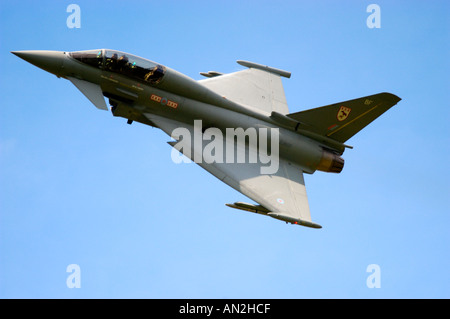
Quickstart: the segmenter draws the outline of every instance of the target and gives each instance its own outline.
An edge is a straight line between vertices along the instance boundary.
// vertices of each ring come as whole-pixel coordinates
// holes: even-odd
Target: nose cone
[[[30,51],[16,51],[10,52],[26,61],[44,70],[56,75],[60,74],[65,56],[65,52],[61,51],[39,51],[34,50]]]

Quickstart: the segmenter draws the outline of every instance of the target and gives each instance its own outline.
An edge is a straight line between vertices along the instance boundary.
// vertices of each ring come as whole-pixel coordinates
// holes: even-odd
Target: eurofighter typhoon
[[[134,121],[161,129],[172,138],[172,160],[177,161],[192,160],[220,180],[257,203],[235,202],[226,206],[267,216],[290,223],[315,228],[322,228],[319,224],[312,222],[304,181],[303,173],[312,174],[317,170],[325,172],[341,173],[345,162],[341,156],[346,148],[353,148],[345,142],[401,100],[391,93],[381,93],[299,112],[289,113],[281,78],[290,78],[290,72],[246,61],[237,61],[244,69],[237,72],[226,74],[214,71],[200,73],[205,79],[197,81],[168,67],[134,55],[114,50],[100,49],[74,52],[52,51],[17,51],[12,53],[37,67],[70,81],[99,109],[110,110],[114,116],[126,118],[129,125]],[[107,97],[110,107],[105,102]]]

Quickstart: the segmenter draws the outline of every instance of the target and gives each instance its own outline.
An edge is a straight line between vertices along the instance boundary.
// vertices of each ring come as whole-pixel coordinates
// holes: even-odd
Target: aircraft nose
[[[54,74],[58,76],[60,74],[65,56],[65,52],[61,51],[55,51],[33,50],[29,50],[27,51],[12,51],[12,53],[24,60],[44,70]]]

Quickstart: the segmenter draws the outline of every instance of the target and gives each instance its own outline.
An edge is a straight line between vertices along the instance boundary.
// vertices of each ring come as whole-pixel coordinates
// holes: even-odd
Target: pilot
[[[106,64],[107,69],[109,69],[113,71],[117,70],[118,56],[115,52],[111,57],[112,58],[107,59]]]
[[[122,71],[127,67],[128,63],[129,60],[127,56],[123,55],[119,58],[118,62],[118,66],[120,71]]]
[[[153,84],[157,84],[160,81],[164,74],[164,70],[162,66],[158,65],[145,75],[144,80],[149,82]]]

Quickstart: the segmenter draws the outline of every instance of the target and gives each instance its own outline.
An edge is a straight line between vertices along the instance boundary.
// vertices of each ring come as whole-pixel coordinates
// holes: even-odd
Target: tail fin
[[[299,112],[286,115],[304,125],[303,129],[317,134],[331,138],[339,142],[343,143],[349,139],[390,108],[399,102],[401,99],[395,95],[388,93],[382,93],[330,105]]]

